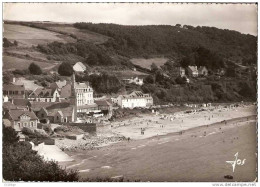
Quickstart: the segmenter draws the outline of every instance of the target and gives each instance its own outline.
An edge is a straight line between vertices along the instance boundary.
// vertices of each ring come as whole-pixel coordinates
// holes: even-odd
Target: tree
[[[152,75],[148,75],[144,80],[144,83],[150,84],[154,84],[155,81],[153,76]]]
[[[152,63],[151,66],[151,70],[152,72],[156,72],[158,69],[158,67],[154,64],[156,63]]]
[[[58,73],[62,76],[71,76],[73,74],[73,70],[72,66],[68,63],[67,62],[63,62],[59,67],[58,69]]]
[[[86,60],[86,63],[89,65],[94,66],[99,64],[99,60],[96,54],[94,53],[90,53],[90,54]]]
[[[62,169],[56,162],[52,161],[44,161],[41,156],[38,155],[36,151],[32,150],[31,144],[28,142],[18,142],[17,134],[14,129],[10,127],[5,127],[3,124],[3,146],[2,150],[3,175],[3,179],[7,181],[78,181],[79,179],[78,173],[75,171]]]
[[[186,78],[184,77],[178,76],[175,80],[177,84],[185,84],[186,82]]]
[[[29,72],[34,75],[38,75],[42,74],[42,70],[41,69],[37,64],[31,63],[28,69],[29,69]]]
[[[230,77],[236,77],[236,72],[235,68],[229,67],[228,66],[226,73],[227,76]]]
[[[5,127],[4,123],[3,125],[3,144],[6,145],[12,144],[18,142],[19,138],[17,137],[17,133],[13,128],[9,127]]]
[[[15,39],[14,44],[16,46],[18,46],[18,43]]]
[[[13,46],[13,42],[12,44],[7,38],[3,38],[3,47],[9,47]]]

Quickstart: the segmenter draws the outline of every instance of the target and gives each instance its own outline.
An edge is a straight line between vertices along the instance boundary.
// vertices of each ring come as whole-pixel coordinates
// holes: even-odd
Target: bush
[[[17,69],[12,72],[14,75],[26,75],[30,72],[26,69],[24,70],[21,70]]]
[[[17,133],[11,127],[7,127],[3,126],[3,144],[2,155],[3,171],[2,169],[3,175],[3,179],[6,181],[78,181],[79,177],[77,172],[72,170],[67,171],[67,170],[61,168],[56,162],[50,161],[44,161],[36,152],[31,149],[31,144],[28,142],[18,142]]]
[[[3,38],[3,47],[10,47],[14,45],[14,44],[10,42],[7,38]]]
[[[37,64],[31,63],[28,69],[29,69],[29,72],[34,75],[38,75],[42,74],[42,70],[41,69]]]
[[[43,126],[43,130],[48,134],[52,134],[53,132],[53,130],[52,130],[50,125],[48,124],[44,125]]]
[[[72,66],[68,63],[65,62],[61,64],[58,69],[58,73],[63,76],[71,76],[73,74],[73,70]]]

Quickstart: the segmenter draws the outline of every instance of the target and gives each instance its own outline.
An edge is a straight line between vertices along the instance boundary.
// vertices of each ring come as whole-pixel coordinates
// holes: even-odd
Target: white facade
[[[93,88],[88,85],[84,83],[75,83],[75,91],[77,103],[77,106],[88,105],[92,104],[94,103],[93,92]]]
[[[82,62],[78,62],[73,66],[73,70],[76,72],[82,72],[86,71],[86,67]]]
[[[140,85],[143,85],[143,79],[141,79],[137,77],[133,78],[133,77],[130,79],[123,79],[123,81],[131,84],[132,83],[142,86]]]
[[[28,98],[30,100],[34,100],[38,102],[59,102],[60,100],[60,94],[58,90],[57,89],[53,92],[52,96],[44,97],[39,96],[35,96],[35,94],[33,93],[30,94]]]
[[[152,106],[153,104],[153,98],[148,94],[144,94],[141,92],[132,92],[131,94],[127,95],[120,95],[116,100],[118,105],[122,107],[123,108],[128,108],[143,107],[141,108]]]

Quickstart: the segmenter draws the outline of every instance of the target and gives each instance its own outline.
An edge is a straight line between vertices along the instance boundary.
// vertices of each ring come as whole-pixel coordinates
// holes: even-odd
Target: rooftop
[[[3,86],[3,90],[14,91],[25,91],[25,89],[24,85],[20,85],[8,84],[4,84]]]
[[[10,109],[9,114],[11,118],[11,119],[17,121],[15,120],[20,120],[20,116],[25,115],[29,116],[31,119],[35,119],[36,120],[38,119],[34,112],[30,111],[16,110],[11,110]]]

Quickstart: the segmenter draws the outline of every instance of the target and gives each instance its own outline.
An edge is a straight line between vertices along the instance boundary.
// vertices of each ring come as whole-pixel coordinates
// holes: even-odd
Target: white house
[[[116,100],[118,105],[122,107],[123,108],[127,108],[144,107],[148,107],[153,105],[153,99],[151,95],[149,94],[144,94],[140,91],[135,91],[128,95],[122,95],[118,96]]]
[[[208,75],[208,71],[206,67],[204,66],[200,66],[198,70],[199,75],[206,76]]]
[[[86,71],[86,67],[82,62],[78,62],[73,66],[73,70],[76,72],[82,72]]]
[[[77,103],[76,102],[77,106],[87,105],[85,104],[92,104],[94,103],[93,92],[93,88],[90,86],[88,82],[86,83],[79,83],[75,82],[74,87]]]
[[[7,119],[10,120],[11,124],[12,127],[17,131],[21,131],[23,127],[27,127],[29,128],[36,129],[37,127],[38,119],[34,112],[30,111],[18,110],[10,110],[7,115]]]
[[[141,85],[139,86],[143,85],[143,79],[136,77],[135,78],[131,77],[130,79],[123,79],[123,81],[130,84],[133,83],[137,85]]]
[[[59,102],[60,100],[60,94],[58,90],[57,89],[45,88],[38,88],[34,90],[28,97],[29,100],[40,102]]]
[[[199,73],[198,72],[197,66],[188,66],[187,70],[190,77],[198,77]]]

